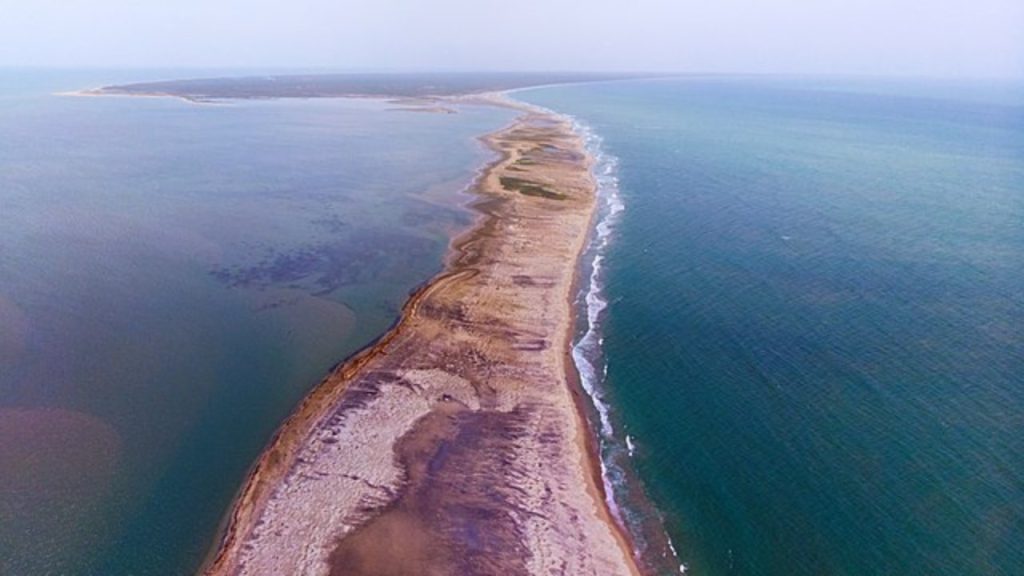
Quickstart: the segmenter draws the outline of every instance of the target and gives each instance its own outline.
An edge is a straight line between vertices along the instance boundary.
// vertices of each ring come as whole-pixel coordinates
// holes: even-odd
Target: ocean
[[[662,561],[665,571],[707,575],[859,575],[863,574],[1020,575],[1024,554],[1024,87],[1010,83],[823,78],[691,77],[550,87],[517,92],[516,97],[572,116],[589,129],[603,197],[603,215],[581,270],[580,321],[574,356],[604,421],[599,423],[606,474],[619,515],[639,534],[638,544],[660,554],[646,526],[662,523],[678,558]]]
[[[508,110],[460,105],[457,114],[405,112],[382,100],[277,100],[197,105],[174,99],[57,96],[53,93],[129,81],[232,72],[0,70],[0,575],[191,574],[203,560],[248,469],[279,424],[329,368],[379,335],[393,322],[410,291],[440,270],[450,237],[472,221],[463,189],[492,155],[475,137],[504,126],[513,116]]]

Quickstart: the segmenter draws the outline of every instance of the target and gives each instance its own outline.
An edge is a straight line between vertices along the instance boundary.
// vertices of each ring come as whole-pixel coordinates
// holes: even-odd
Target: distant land
[[[351,96],[426,97],[442,97],[501,91],[544,85],[592,82],[656,77],[656,74],[598,73],[347,73],[339,74],[274,75],[264,76],[205,78],[187,79],[114,85],[86,91],[87,94],[171,96],[197,101],[225,99],[301,98],[322,98]]]

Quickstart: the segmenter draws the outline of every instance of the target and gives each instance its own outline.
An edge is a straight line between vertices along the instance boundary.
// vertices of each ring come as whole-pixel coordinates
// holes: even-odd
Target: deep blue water
[[[549,88],[519,93],[524,99],[576,116],[603,137],[603,150],[618,159],[618,193],[624,203],[602,261],[603,298],[609,303],[602,322],[607,377],[599,384],[619,435],[628,434],[636,447],[631,462],[690,573],[712,575],[1012,575],[1024,571],[1024,88],[1006,83],[813,79],[695,78]]]
[[[470,221],[459,192],[490,155],[474,138],[501,126],[511,118],[509,111],[467,106],[454,115],[399,112],[383,101],[339,100],[239,102],[199,106],[169,99],[61,97],[51,93],[119,82],[211,73],[0,70],[0,574],[168,575],[193,573],[212,543],[216,530],[247,470],[275,428],[330,367],[388,328],[409,291],[440,269],[450,235]]]

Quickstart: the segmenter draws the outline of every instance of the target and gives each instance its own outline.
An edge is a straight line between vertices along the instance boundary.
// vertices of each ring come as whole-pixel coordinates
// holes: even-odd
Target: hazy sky
[[[953,76],[1024,76],[1024,0],[283,0],[0,0],[0,66],[225,67],[322,67],[335,69],[620,70],[715,72],[812,72]]]

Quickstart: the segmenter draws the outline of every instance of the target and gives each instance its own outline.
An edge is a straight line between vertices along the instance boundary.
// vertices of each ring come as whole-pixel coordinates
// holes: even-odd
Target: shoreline
[[[144,98],[167,98],[174,99],[197,105],[209,105],[221,103],[215,100],[199,98],[186,95],[158,92],[142,92],[134,93],[113,91],[105,87],[55,92],[51,95],[60,97],[87,98],[117,97]]]
[[[591,485],[587,487],[600,503],[601,519],[611,527],[619,546],[630,555],[636,569],[635,574],[645,574],[637,546],[626,525],[617,519],[612,507],[614,496],[606,489],[598,429],[587,415],[590,399],[582,383],[582,379],[573,355],[575,331],[571,328],[566,332],[563,348],[566,382],[573,400],[580,431],[577,440],[581,447],[583,466],[589,468]],[[584,147],[593,190],[594,204],[587,227],[587,242],[582,244],[574,259],[572,279],[566,301],[566,307],[569,312],[568,321],[570,327],[575,326],[579,310],[575,301],[581,292],[582,282],[580,263],[589,246],[589,238],[599,219],[598,199],[599,185],[593,174],[595,159]],[[574,130],[581,142],[583,138]]]
[[[554,206],[565,198],[558,181],[550,198],[530,198],[526,192],[515,193],[494,185],[501,178],[510,179],[511,164],[523,158],[525,146],[533,150],[564,144],[565,148],[553,147],[551,159],[539,154],[541,168],[526,170],[542,177],[560,174],[573,189],[572,203],[576,203],[568,290],[563,290],[557,326],[552,328],[561,338],[556,364],[563,376],[563,393],[568,393],[574,424],[562,433],[571,433],[575,450],[560,445],[563,459],[575,451],[588,500],[596,510],[595,525],[582,532],[609,532],[597,540],[611,536],[611,543],[618,551],[618,573],[641,574],[629,533],[613,516],[604,487],[598,443],[589,425],[583,390],[572,357],[573,328],[576,312],[574,302],[580,286],[579,265],[597,214],[597,184],[591,171],[594,161],[585,149],[582,138],[562,116],[492,94],[470,97],[487,104],[511,107],[523,112],[512,124],[480,139],[500,156],[481,169],[469,191],[476,196],[467,206],[477,214],[472,226],[451,240],[444,270],[411,295],[395,324],[378,340],[335,368],[304,400],[279,429],[247,477],[215,546],[201,570],[209,574],[245,573],[249,566],[269,567],[265,562],[252,564],[239,558],[263,541],[248,547],[264,533],[259,531],[272,504],[289,485],[304,448],[308,449],[318,428],[345,399],[367,391],[351,389],[353,382],[366,377],[370,363],[388,362],[388,353],[402,340],[414,335],[422,306],[435,306],[438,292],[453,291],[479,274],[479,261],[488,257],[486,248],[520,240],[516,237],[502,239],[495,229],[509,213],[508,206],[546,204]],[[374,485],[378,492],[375,513],[365,514],[343,532],[342,544],[393,506],[401,490],[410,483],[408,470],[389,478],[402,480],[398,486]],[[392,444],[396,451],[414,429],[436,413],[461,415],[469,398],[456,401],[464,407],[434,406],[415,416]],[[577,560],[585,566],[604,551],[585,551]],[[533,138],[508,139],[515,131],[532,130]],[[452,401],[453,394],[443,393],[439,405]],[[309,560],[308,555],[300,552],[295,556]],[[348,406],[353,411],[366,405]],[[381,394],[380,386],[370,394]],[[526,555],[536,552],[527,546]]]
[[[602,145],[603,139],[588,126],[574,121],[577,130],[582,134],[593,161],[591,171],[596,183],[598,205],[588,241],[577,269],[576,300],[573,304],[575,336],[569,350],[585,414],[591,429],[592,453],[596,470],[612,519],[623,533],[646,572],[652,574],[685,573],[687,568],[680,558],[665,528],[663,514],[650,499],[634,466],[634,446],[613,408],[603,396],[607,391],[607,360],[602,343],[608,303],[604,288],[604,261],[619,221],[619,215],[625,208],[619,189],[617,170],[618,159],[607,154]]]

